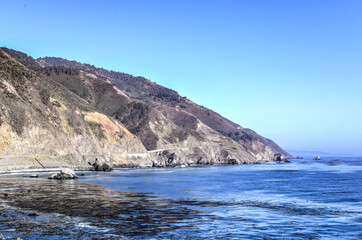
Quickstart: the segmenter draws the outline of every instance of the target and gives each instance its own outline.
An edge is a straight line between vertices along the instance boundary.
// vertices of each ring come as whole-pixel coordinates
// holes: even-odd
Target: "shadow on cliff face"
[[[86,238],[110,238],[118,236],[149,236],[156,235],[161,232],[175,230],[179,228],[194,228],[190,224],[196,219],[202,216],[199,211],[194,210],[174,204],[170,201],[143,193],[119,192],[108,190],[99,185],[83,183],[75,180],[63,181],[36,179],[0,178],[0,197],[2,204],[0,208],[0,221],[1,231],[7,231],[11,229],[21,236],[29,235],[42,237],[51,236],[55,239],[70,237],[74,239],[79,237]]]

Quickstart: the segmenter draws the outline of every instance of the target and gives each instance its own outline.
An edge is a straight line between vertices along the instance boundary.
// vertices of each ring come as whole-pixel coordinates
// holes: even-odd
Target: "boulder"
[[[237,160],[235,159],[229,159],[228,162],[229,165],[234,165],[238,164]]]
[[[320,156],[318,156],[314,159],[316,160],[320,160],[321,159]]]
[[[92,167],[88,170],[91,171],[112,171],[113,169],[113,167],[109,164],[104,162],[100,162],[97,158],[93,164],[89,163]]]
[[[278,153],[279,154],[274,154],[274,159],[272,160],[277,161],[283,161],[284,160],[284,156],[283,155]]]
[[[70,179],[74,179],[78,178],[78,177],[73,170],[66,168],[68,169],[64,169],[60,170],[60,172],[54,174],[49,177],[49,179],[55,179],[59,180]]]

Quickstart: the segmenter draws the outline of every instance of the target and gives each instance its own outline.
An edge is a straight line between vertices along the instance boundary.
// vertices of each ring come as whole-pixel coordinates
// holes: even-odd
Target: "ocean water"
[[[295,159],[288,164],[241,165],[186,168],[159,168],[118,170],[108,173],[93,173],[87,172],[77,180],[67,181],[50,181],[44,178],[34,179],[10,176],[0,178],[1,195],[7,195],[1,198],[0,230],[5,238],[19,236],[25,239],[362,239],[362,158],[354,157],[327,157],[320,160],[306,159]]]

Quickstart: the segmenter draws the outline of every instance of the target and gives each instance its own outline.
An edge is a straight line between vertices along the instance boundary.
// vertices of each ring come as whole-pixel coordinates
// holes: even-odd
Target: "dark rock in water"
[[[303,159],[303,157],[298,156],[294,159]]]
[[[85,174],[83,173],[81,174],[79,175],[81,176],[85,176]]]
[[[88,170],[91,171],[103,171],[107,172],[108,171],[112,171],[113,169],[113,167],[109,164],[101,161],[97,159],[96,159],[94,163],[89,163],[92,167]]]
[[[5,218],[9,216],[7,214],[3,214],[3,218],[4,216]]]
[[[320,160],[321,159],[320,156],[318,156],[314,159],[316,160]]]
[[[274,157],[274,159],[272,160],[276,161],[280,161],[284,160],[284,156],[280,154],[275,154]]]
[[[112,171],[113,169],[110,164],[106,163],[103,163],[100,169],[100,171]]]
[[[288,159],[285,159],[285,163],[290,163],[292,162]]]
[[[32,178],[38,178],[38,175],[34,174],[33,174],[28,177]]]
[[[59,180],[70,179],[74,179],[78,178],[78,177],[73,170],[69,169],[63,169],[58,173],[56,173],[50,176],[49,179],[55,179]]]
[[[239,164],[238,163],[236,159],[229,159],[228,162],[228,164],[233,165]]]
[[[29,213],[28,216],[33,216],[34,217],[39,215],[36,213]]]
[[[197,164],[202,165],[206,165],[207,161],[205,158],[199,157],[199,158],[196,163]]]

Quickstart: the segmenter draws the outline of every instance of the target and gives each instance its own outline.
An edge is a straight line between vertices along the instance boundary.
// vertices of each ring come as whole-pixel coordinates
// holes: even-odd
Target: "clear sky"
[[[286,150],[315,150],[343,154],[362,154],[362,1],[356,0],[305,0],[299,1],[283,0],[222,0],[162,1],[156,0],[80,1],[18,0],[6,1],[0,0],[0,45],[23,51],[35,57],[56,56],[88,63],[105,68],[142,76],[177,91],[182,95],[225,116],[244,127],[248,127],[273,140]]]

